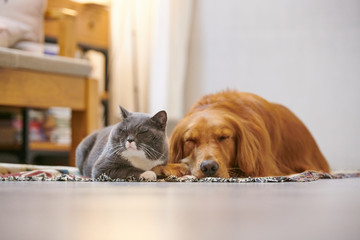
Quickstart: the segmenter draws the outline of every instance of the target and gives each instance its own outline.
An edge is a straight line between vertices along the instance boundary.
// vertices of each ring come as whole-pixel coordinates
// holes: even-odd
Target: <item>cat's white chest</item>
[[[122,157],[123,157],[129,161],[133,166],[137,168],[145,171],[150,170],[154,167],[158,165],[163,164],[163,160],[157,159],[159,160],[153,160],[147,159],[145,153],[141,150],[130,149],[126,150],[121,153]]]

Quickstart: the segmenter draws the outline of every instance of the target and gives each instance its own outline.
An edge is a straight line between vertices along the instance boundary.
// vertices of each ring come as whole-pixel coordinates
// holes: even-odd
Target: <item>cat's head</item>
[[[167,114],[165,110],[160,111],[153,116],[151,118],[150,115],[144,113],[132,112],[127,111],[126,109],[121,106],[120,105],[120,110],[123,122],[126,121],[130,121],[135,120],[139,121],[139,125],[140,124],[154,125],[151,127],[153,127],[157,128],[165,133],[167,124]]]
[[[131,112],[120,106],[120,110],[122,118],[121,122],[117,124],[112,135],[112,142],[115,148],[117,146],[121,146],[122,150],[126,156],[134,155],[135,156],[143,154],[149,159],[153,160],[160,159],[168,159],[168,146],[166,134],[167,114],[165,111],[160,111],[153,116],[143,113]]]

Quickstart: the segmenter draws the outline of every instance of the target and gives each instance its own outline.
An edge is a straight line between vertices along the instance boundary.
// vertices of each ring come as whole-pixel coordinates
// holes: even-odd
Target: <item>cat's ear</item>
[[[120,110],[122,118],[123,119],[127,118],[130,114],[126,109],[121,106],[119,106],[120,108]]]
[[[151,119],[159,125],[159,127],[163,130],[165,130],[167,122],[167,115],[166,111],[159,111],[158,113],[154,115]]]

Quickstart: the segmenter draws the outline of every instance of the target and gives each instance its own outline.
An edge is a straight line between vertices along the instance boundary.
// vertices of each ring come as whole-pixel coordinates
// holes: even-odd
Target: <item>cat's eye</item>
[[[138,134],[143,134],[149,131],[148,130],[147,128],[140,128],[138,132]]]
[[[127,126],[124,124],[122,126],[118,128],[118,133],[121,134],[127,134],[128,130]]]

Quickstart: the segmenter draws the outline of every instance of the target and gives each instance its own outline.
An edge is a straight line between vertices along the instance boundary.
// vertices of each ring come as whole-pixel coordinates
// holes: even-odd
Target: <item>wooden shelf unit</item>
[[[29,143],[29,149],[35,151],[47,151],[66,152],[70,152],[71,146],[72,145],[60,144],[59,144],[51,142],[37,142],[33,141]]]
[[[75,166],[75,150],[78,143],[93,130],[98,129],[94,119],[97,119],[98,112],[94,110],[100,100],[105,107],[105,115],[107,115],[107,93],[102,94],[101,99],[98,95],[97,88],[97,81],[91,79],[59,75],[57,74],[45,74],[35,71],[5,69],[7,68],[0,68],[0,73],[4,78],[4,82],[0,84],[7,87],[2,91],[5,95],[0,97],[0,106],[4,106],[26,108],[45,108],[53,106],[60,106],[72,108],[72,132],[73,136],[71,145],[62,145],[46,142],[33,142],[29,141],[24,144],[20,144],[0,145],[0,150],[8,150],[11,152],[19,151],[21,160],[26,162],[27,157],[31,151],[58,152],[62,153],[66,152],[70,152],[70,156],[69,165]],[[109,9],[103,6],[94,4],[82,4],[67,0],[48,0],[47,9],[66,8],[77,11],[75,22],[75,30],[76,34],[75,39],[77,46],[85,50],[94,49],[103,53],[106,57],[105,69],[109,68],[108,67],[109,28],[110,24]],[[50,20],[44,22],[44,29],[45,37],[53,38],[58,40],[63,33],[55,21]],[[40,96],[36,97],[33,93],[35,92],[39,93],[39,89],[43,89]],[[106,71],[106,82],[105,91],[107,91],[108,85],[108,76]],[[18,86],[22,86],[20,92]],[[105,124],[107,124],[107,118],[105,118]]]
[[[70,152],[71,146],[71,145],[60,144],[49,142],[30,142],[29,145],[29,150],[40,151],[53,151],[66,152]],[[21,144],[0,144],[0,150],[7,150],[11,151],[20,150],[21,148]]]

